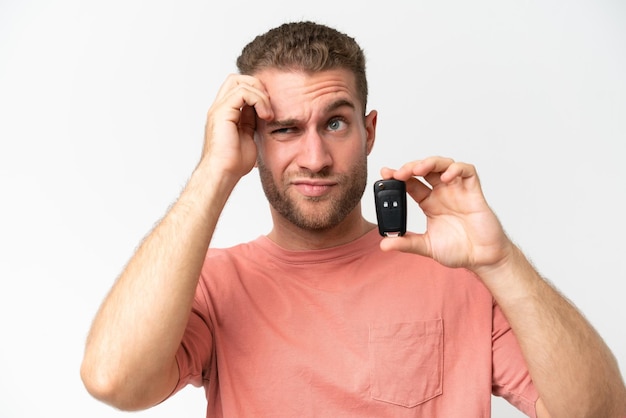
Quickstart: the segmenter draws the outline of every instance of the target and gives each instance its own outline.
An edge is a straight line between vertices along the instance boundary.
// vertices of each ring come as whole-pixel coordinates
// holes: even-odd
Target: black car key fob
[[[406,186],[404,182],[398,180],[391,179],[387,180],[379,180],[374,183],[374,191],[376,211],[379,233],[383,236],[403,236],[406,232],[407,213],[406,202]]]

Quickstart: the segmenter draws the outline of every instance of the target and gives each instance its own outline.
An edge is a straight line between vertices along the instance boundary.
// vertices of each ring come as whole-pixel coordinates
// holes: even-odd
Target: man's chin
[[[322,231],[330,229],[340,223],[344,216],[339,215],[336,210],[332,208],[332,204],[325,205],[320,202],[311,202],[316,204],[312,207],[306,204],[300,205],[298,208],[292,209],[282,214],[290,223],[301,229],[311,231]]]

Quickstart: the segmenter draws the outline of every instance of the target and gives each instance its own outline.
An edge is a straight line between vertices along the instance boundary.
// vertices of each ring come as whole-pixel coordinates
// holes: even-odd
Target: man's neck
[[[272,216],[274,224],[273,228],[267,237],[281,247],[288,250],[312,250],[328,248],[339,246],[353,241],[359,238],[377,226],[367,220],[362,216],[359,205],[339,224],[332,228],[320,230],[309,230],[300,228],[287,220],[272,210]]]

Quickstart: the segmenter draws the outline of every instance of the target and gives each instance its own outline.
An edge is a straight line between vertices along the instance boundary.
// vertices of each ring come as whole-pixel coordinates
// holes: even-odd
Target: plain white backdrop
[[[445,155],[477,165],[487,198],[512,237],[547,277],[586,314],[626,369],[626,308],[623,289],[626,276],[626,183],[624,142],[626,138],[626,3],[619,0],[510,0],[381,2],[321,0],[307,4],[281,0],[222,2],[203,0],[157,1],[1,0],[0,9],[0,418],[51,416],[110,417],[129,416],[93,400],[81,386],[79,369],[85,337],[97,308],[140,240],[174,201],[200,156],[205,114],[226,75],[235,71],[235,60],[241,48],[257,34],[285,21],[307,19],[329,24],[354,36],[367,53],[371,108],[380,111],[377,141],[369,162],[371,184],[384,164],[392,167],[430,155]],[[212,245],[224,247],[269,232],[269,213],[255,171],[240,182],[222,217]],[[190,387],[160,406],[131,416],[144,417],[204,417],[204,391]],[[494,400],[494,417],[522,416],[503,401]],[[409,215],[412,230],[423,229],[421,214],[413,207]],[[363,202],[368,219],[375,220],[369,186]]]

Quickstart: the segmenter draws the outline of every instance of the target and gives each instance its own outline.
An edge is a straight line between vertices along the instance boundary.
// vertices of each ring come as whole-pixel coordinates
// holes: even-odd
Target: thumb
[[[382,251],[398,251],[426,256],[430,256],[430,246],[428,240],[424,234],[407,233],[406,235],[399,237],[387,237],[380,241],[380,247]]]

